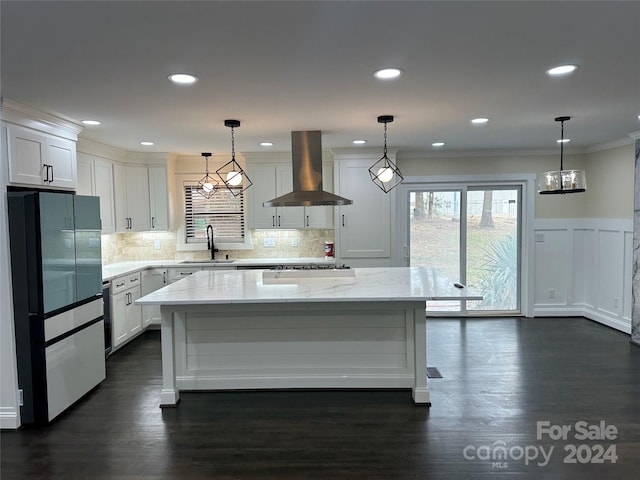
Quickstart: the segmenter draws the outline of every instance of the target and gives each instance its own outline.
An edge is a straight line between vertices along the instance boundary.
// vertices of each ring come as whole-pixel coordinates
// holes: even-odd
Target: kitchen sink
[[[179,262],[179,264],[227,264],[232,263],[236,260],[230,259],[214,259],[216,260],[208,259],[203,259],[201,260],[187,260]]]

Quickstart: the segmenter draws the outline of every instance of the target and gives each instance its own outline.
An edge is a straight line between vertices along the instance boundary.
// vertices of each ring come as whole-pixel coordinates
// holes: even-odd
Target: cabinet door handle
[[[276,225],[275,219],[275,215],[273,216],[272,217],[272,226],[275,227]]]
[[[49,169],[49,165],[45,164],[43,164],[44,174],[43,182],[48,182],[49,180],[49,173],[48,175]]]
[[[152,216],[151,219],[151,225],[152,229],[155,229],[155,217]]]
[[[163,272],[163,284],[166,284],[167,283],[166,276],[167,272]]]
[[[344,228],[345,224],[345,216],[343,213],[342,218],[342,225]]]
[[[279,214],[278,217],[278,222],[277,226],[280,227],[281,225],[281,218]]]
[[[54,176],[53,165],[49,165],[49,167],[51,171],[51,175],[50,182],[54,182]]]
[[[306,226],[309,227],[309,215],[306,215]]]

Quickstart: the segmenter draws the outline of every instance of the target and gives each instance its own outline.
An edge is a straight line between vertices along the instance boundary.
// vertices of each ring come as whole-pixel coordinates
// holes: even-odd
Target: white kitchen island
[[[348,271],[334,270],[300,271],[220,270],[202,271],[141,298],[135,303],[161,306],[163,388],[161,394],[161,406],[177,406],[180,390],[268,389],[313,388],[412,389],[414,403],[430,404],[427,377],[425,306],[426,300],[457,300],[482,298],[463,289],[455,288],[452,281],[429,267],[397,267],[393,268],[359,268]]]

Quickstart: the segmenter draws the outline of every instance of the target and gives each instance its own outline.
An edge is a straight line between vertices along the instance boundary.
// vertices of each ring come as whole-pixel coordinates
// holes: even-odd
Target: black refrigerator
[[[9,190],[8,194],[9,228],[16,345],[21,424],[46,424],[66,410],[105,378],[104,333],[99,198],[56,192]]]

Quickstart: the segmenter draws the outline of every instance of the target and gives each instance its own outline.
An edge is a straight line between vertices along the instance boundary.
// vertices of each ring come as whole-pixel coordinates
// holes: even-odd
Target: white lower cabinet
[[[111,304],[112,310],[111,314],[112,318],[112,348],[115,349],[121,346],[130,340],[135,336],[142,331],[142,310],[140,306],[135,304],[135,301],[141,297],[140,280],[140,274],[136,273],[129,275],[120,277],[112,281],[112,293]]]
[[[168,284],[168,271],[164,268],[150,268],[142,271],[142,280],[141,287],[143,296],[161,288]],[[161,321],[161,317],[160,306],[156,305],[144,305],[142,308],[142,328],[144,329],[151,325],[160,325]]]

